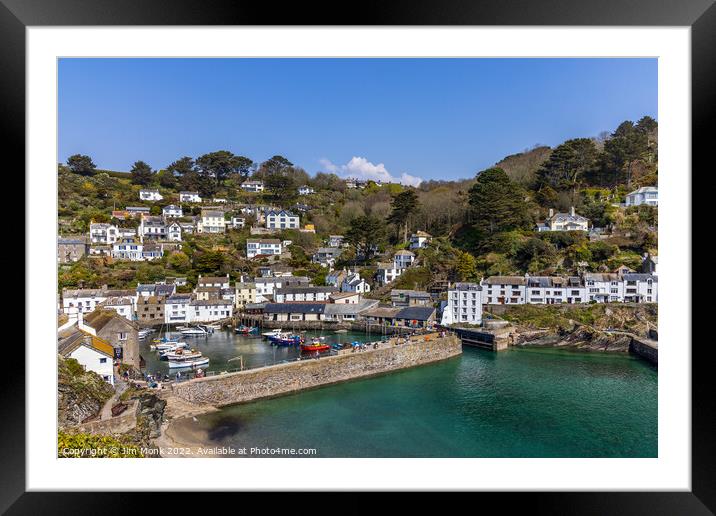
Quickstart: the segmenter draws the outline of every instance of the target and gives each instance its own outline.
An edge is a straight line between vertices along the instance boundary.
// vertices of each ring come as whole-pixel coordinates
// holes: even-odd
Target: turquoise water
[[[183,426],[209,446],[304,448],[316,448],[317,457],[657,457],[657,370],[645,362],[628,356],[570,352],[548,349],[516,349],[498,353],[466,348],[462,356],[439,363],[367,379],[338,384],[283,397],[234,406],[184,422]]]
[[[230,360],[242,356],[245,367],[254,367],[272,364],[294,359],[301,353],[298,347],[283,347],[273,346],[259,335],[258,337],[250,337],[236,334],[228,330],[217,330],[211,335],[204,337],[183,337],[177,332],[172,333],[173,337],[182,340],[206,356],[210,358],[209,366],[202,368],[208,371],[222,371],[240,368],[240,360]],[[145,372],[152,374],[160,373],[174,375],[178,369],[170,370],[166,361],[161,361],[155,351],[150,350],[151,341],[158,335],[154,334],[140,343],[140,352],[146,363]],[[328,344],[357,341],[363,342],[375,340],[380,340],[380,336],[361,333],[348,333],[338,334],[331,332],[305,332],[308,341],[313,336],[323,336]]]

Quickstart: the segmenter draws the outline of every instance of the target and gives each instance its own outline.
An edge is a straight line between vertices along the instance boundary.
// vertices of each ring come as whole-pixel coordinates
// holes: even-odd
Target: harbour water
[[[237,357],[242,356],[244,367],[248,368],[274,364],[287,360],[295,359],[300,353],[299,348],[273,346],[259,334],[254,337],[236,334],[228,330],[216,330],[213,334],[203,337],[184,337],[178,332],[170,332],[171,337],[187,343],[190,347],[199,351],[210,359],[210,364],[202,369],[209,371],[225,371],[239,369],[241,364]],[[157,337],[156,333],[140,342],[140,353],[146,362],[146,372],[153,374],[160,373],[173,375],[179,370],[175,369],[170,370],[167,362],[159,359],[157,352],[150,349],[151,340]],[[381,336],[355,332],[343,333],[324,332],[317,331],[304,333],[308,342],[312,336],[322,336],[328,344],[358,341],[362,342],[380,340]]]
[[[222,446],[248,450],[252,448],[315,449],[316,457],[657,457],[657,370],[642,360],[622,354],[582,353],[551,349],[514,349],[499,353],[466,348],[462,356],[438,363],[367,379],[348,382],[277,398],[228,407],[217,412],[175,422],[173,431],[179,441],[206,446]],[[257,339],[257,343],[246,346],[268,346]]]

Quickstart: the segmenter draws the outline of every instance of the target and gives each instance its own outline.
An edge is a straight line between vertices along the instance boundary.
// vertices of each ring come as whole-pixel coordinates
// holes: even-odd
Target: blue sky
[[[657,59],[60,59],[59,68],[59,162],[76,153],[89,154],[100,169],[128,170],[133,162],[142,159],[158,170],[181,156],[192,156],[223,149],[261,161],[278,153],[310,172],[333,171],[341,175],[400,178],[408,183],[423,179],[454,179],[470,177],[504,157],[538,144],[556,145],[569,138],[594,136],[613,129],[622,121],[647,115],[657,118]]]

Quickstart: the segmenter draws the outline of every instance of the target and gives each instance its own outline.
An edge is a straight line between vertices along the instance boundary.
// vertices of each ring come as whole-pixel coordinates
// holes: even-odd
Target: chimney
[[[573,205],[570,210],[570,212],[571,216],[575,216],[575,209]]]
[[[549,210],[549,218],[552,218],[554,214],[554,211],[551,207]]]

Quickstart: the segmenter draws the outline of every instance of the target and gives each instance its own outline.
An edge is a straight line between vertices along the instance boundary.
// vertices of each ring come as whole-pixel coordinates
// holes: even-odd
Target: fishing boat
[[[249,334],[254,334],[258,333],[259,327],[241,325],[241,326],[235,328],[235,333],[240,334],[248,335]]]
[[[323,352],[328,351],[332,348],[329,344],[325,343],[325,339],[322,337],[316,337],[311,340],[311,343],[305,343],[300,346],[302,352]]]
[[[174,361],[187,360],[194,359],[202,357],[202,353],[196,350],[192,350],[176,349],[177,350],[161,352],[160,358],[164,360]]]
[[[138,337],[139,339],[143,339],[147,337],[155,331],[156,330],[149,328],[151,329],[144,329],[138,330]]]
[[[268,337],[272,344],[280,346],[290,346],[299,345],[303,343],[303,337],[297,334],[281,333],[280,335]]]
[[[169,368],[190,368],[194,369],[209,364],[209,357],[200,357],[200,358],[180,360],[170,360],[168,364]]]
[[[273,337],[281,335],[283,333],[281,329],[277,328],[272,330],[271,331],[262,333],[262,336],[269,338],[273,336]]]

